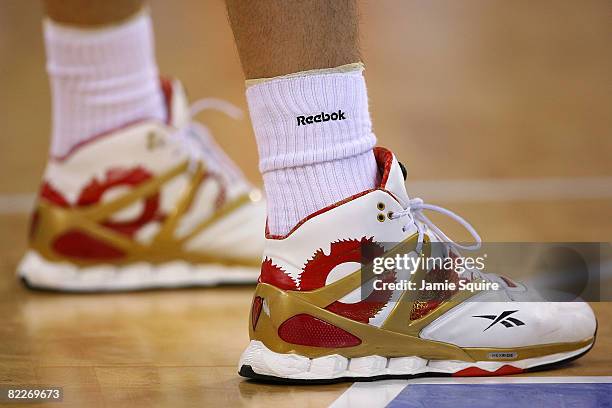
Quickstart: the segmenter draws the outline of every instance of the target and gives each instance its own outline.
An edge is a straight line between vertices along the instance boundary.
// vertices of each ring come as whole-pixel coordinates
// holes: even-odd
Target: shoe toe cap
[[[572,341],[580,341],[594,336],[595,334],[597,323],[596,318],[592,309],[588,303],[584,302],[571,302],[569,303],[562,303],[557,317],[558,321],[562,322],[563,332],[562,340],[567,342]]]

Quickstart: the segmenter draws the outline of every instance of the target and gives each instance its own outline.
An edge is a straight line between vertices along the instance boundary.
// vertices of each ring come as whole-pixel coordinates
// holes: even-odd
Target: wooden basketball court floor
[[[363,49],[375,128],[381,145],[392,147],[409,169],[409,192],[452,209],[471,221],[486,241],[572,241],[609,242],[612,230],[612,158],[610,74],[612,70],[612,27],[609,23],[609,2],[604,0],[570,1],[440,1],[368,2],[363,6]],[[45,75],[39,4],[4,0],[0,1],[0,384],[63,385],[65,406],[325,406],[337,399],[350,384],[305,387],[264,385],[245,381],[237,375],[236,361],[247,342],[247,317],[252,287],[240,287],[103,295],[67,295],[29,292],[18,284],[13,271],[25,247],[27,212],[45,162],[50,120],[49,93]],[[223,97],[245,108],[241,72],[221,1],[156,1],[152,1],[160,69],[183,79],[193,99],[202,96]],[[600,322],[597,344],[587,356],[563,368],[533,375],[580,376],[612,375],[612,304],[602,302],[592,304]],[[212,115],[202,117],[253,182],[258,183],[255,147],[248,121],[234,122]],[[460,229],[440,221],[446,230],[462,238]]]

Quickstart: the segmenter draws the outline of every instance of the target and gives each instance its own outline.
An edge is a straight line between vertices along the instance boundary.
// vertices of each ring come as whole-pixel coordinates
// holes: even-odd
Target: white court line
[[[568,376],[566,377],[487,377],[453,378],[444,377],[442,378],[426,378],[410,380],[391,380],[375,382],[368,382],[354,383],[335,401],[330,406],[330,408],[383,408],[393,400],[407,386],[415,384],[512,384],[535,383],[612,383],[612,376]]]
[[[7,214],[18,214],[29,213],[33,207],[35,197],[35,193],[23,193],[19,194],[0,194],[0,214],[6,215]]]
[[[583,177],[579,178],[548,178],[526,179],[477,179],[425,181],[408,181],[407,185],[410,196],[420,196],[430,202],[487,202],[555,200],[566,199],[593,199],[612,198],[612,177]],[[25,193],[21,194],[0,194],[0,214],[19,214],[29,212],[33,205],[35,197],[34,193]]]
[[[515,201],[525,201],[571,199],[612,198],[612,177],[583,177],[579,178],[545,178],[523,179],[489,179],[422,181],[407,182],[409,194],[420,196],[430,202],[437,201],[456,202]]]

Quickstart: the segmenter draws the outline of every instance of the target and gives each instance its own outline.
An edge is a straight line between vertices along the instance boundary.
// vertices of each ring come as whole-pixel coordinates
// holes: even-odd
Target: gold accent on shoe
[[[215,252],[191,251],[184,249],[184,244],[203,230],[251,201],[248,194],[241,195],[214,212],[211,216],[203,220],[186,236],[178,238],[174,235],[180,220],[194,199],[205,174],[204,166],[200,163],[196,169],[192,171],[188,186],[177,201],[177,205],[164,221],[150,243],[141,243],[100,224],[114,213],[158,192],[164,184],[189,170],[189,162],[185,161],[162,174],[135,187],[130,191],[111,201],[96,204],[83,208],[63,208],[41,198],[37,204],[37,225],[28,246],[50,261],[63,262],[67,261],[79,266],[84,266],[101,263],[99,261],[71,258],[57,253],[52,246],[55,239],[62,234],[70,230],[79,230],[125,252],[126,256],[110,263],[121,265],[142,261],[157,264],[177,260],[195,263],[215,263],[231,266],[248,266],[259,267],[261,259],[245,259]]]

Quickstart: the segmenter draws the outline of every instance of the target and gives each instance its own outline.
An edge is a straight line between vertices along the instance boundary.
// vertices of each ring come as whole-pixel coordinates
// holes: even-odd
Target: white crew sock
[[[48,20],[44,24],[44,33],[47,52],[47,68],[51,85],[53,114],[52,125],[51,156],[64,156],[75,146],[97,135],[136,121],[146,119],[165,120],[165,104],[162,95],[154,53],[154,43],[150,16],[144,12],[121,24],[100,28],[79,28],[61,25]]]
[[[285,235],[302,219],[320,209],[377,185],[378,172],[372,149],[376,141],[372,128],[368,107],[367,92],[361,63],[332,69],[308,71],[267,80],[248,81],[246,94],[259,152],[260,166],[268,201],[268,230],[273,235]]]

